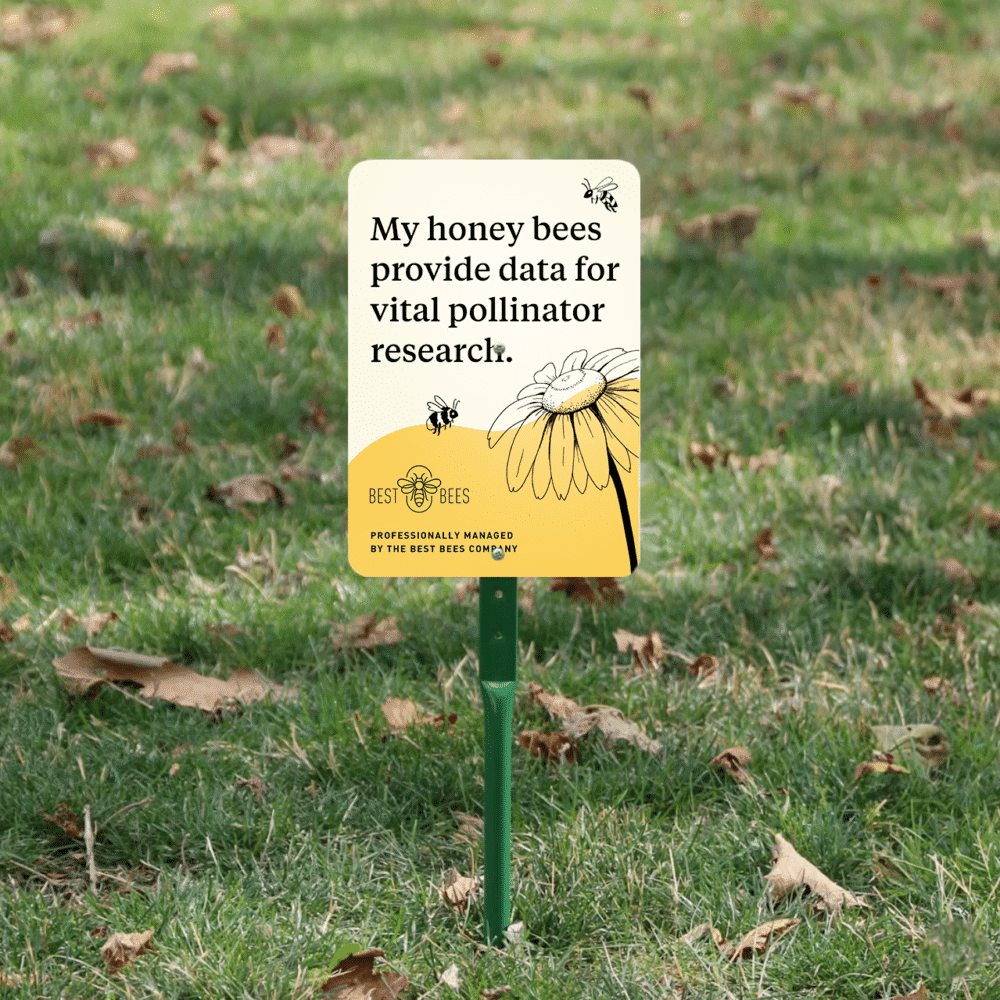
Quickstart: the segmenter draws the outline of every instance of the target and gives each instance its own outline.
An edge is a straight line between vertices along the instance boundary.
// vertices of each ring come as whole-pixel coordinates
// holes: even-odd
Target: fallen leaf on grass
[[[773,530],[769,525],[759,531],[754,537],[753,542],[754,547],[761,561],[778,560],[780,557],[773,543]]]
[[[117,206],[125,206],[137,204],[147,208],[155,207],[158,203],[158,198],[146,188],[135,185],[122,184],[108,188],[105,192],[105,197],[108,202]]]
[[[760,212],[756,206],[735,206],[729,209],[712,214],[704,214],[675,225],[675,230],[682,240],[688,243],[710,243],[719,248],[741,250],[744,242],[755,231]]]
[[[647,87],[640,85],[632,85],[627,88],[627,94],[643,106],[646,112],[652,112],[654,104],[654,97],[652,91]]]
[[[321,434],[334,431],[335,427],[331,427],[328,414],[322,403],[313,399],[306,407],[307,413],[299,421],[301,427],[305,430]]]
[[[921,982],[915,991],[904,995],[902,994],[895,995],[891,1000],[930,1000],[927,990],[925,985]]]
[[[627,741],[651,753],[660,753],[664,747],[658,741],[649,739],[639,725],[625,718],[619,709],[604,705],[581,706],[572,699],[547,692],[538,682],[530,682],[529,687],[530,696],[545,708],[555,717],[563,720],[562,732],[574,740],[580,740],[596,727],[604,734],[606,747],[616,741]]]
[[[484,822],[482,818],[470,814],[456,813],[456,818],[460,823],[458,832],[454,835],[456,840],[473,845],[477,845],[482,841],[484,834]]]
[[[140,79],[145,83],[159,82],[169,75],[185,72],[192,72],[199,68],[199,60],[195,53],[191,52],[172,53],[168,52],[158,52],[153,55],[142,72]]]
[[[974,582],[970,572],[958,559],[948,556],[940,560],[937,564],[938,569],[953,582],[961,584],[968,588],[973,588]]]
[[[923,679],[922,683],[926,692],[931,695],[937,695],[943,698],[950,698],[956,707],[961,707],[961,699],[959,694],[952,682],[939,676],[935,676]]]
[[[616,578],[552,578],[549,588],[550,592],[563,592],[574,601],[583,600],[592,605],[596,605],[601,603],[614,604],[619,603],[625,596],[624,589]]]
[[[285,352],[287,348],[287,341],[284,329],[280,323],[273,323],[268,325],[265,331],[265,339],[268,347],[281,353]]]
[[[576,763],[576,744],[572,739],[562,733],[545,733],[537,731],[524,730],[517,737],[519,745],[529,751],[532,755],[554,763]]]
[[[457,964],[453,963],[439,975],[439,981],[443,983],[457,993],[461,987],[461,981],[459,971]]]
[[[63,616],[61,624],[63,631],[68,631],[77,624],[82,624],[87,632],[88,640],[93,636],[98,634],[109,624],[119,619],[117,612],[95,612],[81,618],[77,617],[72,610],[67,610]]]
[[[93,409],[77,416],[74,420],[75,425],[88,424],[93,424],[108,427],[115,427],[127,425],[128,419],[116,411],[108,409]]]
[[[358,616],[349,624],[332,623],[333,632],[332,636],[334,647],[339,650],[347,648],[354,649],[369,649],[383,645],[394,645],[402,641],[403,637],[396,626],[397,617],[379,619],[376,613],[368,613]]]
[[[90,310],[71,317],[65,317],[58,322],[59,329],[66,331],[73,331],[82,327],[86,328],[100,326],[103,322],[103,314],[98,310]]]
[[[13,470],[34,454],[43,454],[42,450],[31,436],[11,438],[0,447],[0,466]]]
[[[920,380],[914,377],[912,381],[915,398],[921,403],[925,416],[937,417],[947,420],[958,418],[970,418],[975,416],[977,412],[1000,400],[1000,393],[988,390],[969,388],[953,393],[946,390],[927,389]]]
[[[979,506],[976,511],[970,514],[963,525],[963,530],[967,530],[974,520],[982,521],[986,526],[991,535],[1000,532],[1000,508],[996,508],[984,503]]]
[[[77,816],[66,803],[62,802],[56,808],[54,816],[41,811],[43,817],[60,828],[69,838],[81,838],[84,833],[84,828],[80,824]]]
[[[450,869],[446,876],[442,894],[447,902],[461,913],[465,914],[468,903],[477,891],[477,882],[475,878],[460,875],[456,869]]]
[[[156,951],[151,942],[155,932],[151,929],[143,932],[127,933],[116,933],[110,936],[101,949],[101,953],[110,973],[116,973],[123,967],[129,964],[137,957],[148,951]]]
[[[375,959],[384,958],[385,953],[380,949],[369,949],[352,954],[338,963],[332,974],[319,988],[324,992],[333,992],[338,1000],[393,1000],[410,984],[407,976],[386,969],[374,970]]]
[[[739,943],[731,947],[728,952],[731,962],[735,962],[749,957],[754,954],[760,954],[764,952],[772,939],[783,935],[801,923],[801,918],[783,918],[777,920],[766,922],[753,929],[742,938]]]
[[[225,113],[213,106],[209,105],[204,105],[199,110],[199,117],[209,128],[215,129],[226,120]]]
[[[967,284],[978,282],[978,277],[971,274],[924,276],[915,274],[904,268],[900,272],[904,284],[911,287],[936,292],[950,299],[955,309],[960,309],[963,303],[964,290]]]
[[[422,725],[429,724],[440,730],[445,723],[453,725],[457,720],[457,713],[441,714],[433,716],[426,713],[410,699],[404,699],[389,697],[380,707],[392,733],[403,733],[412,725]]]
[[[935,725],[927,724],[913,724],[902,726],[871,726],[878,750],[898,756],[904,756],[913,762],[922,764],[929,769],[933,769],[943,762],[951,752],[950,744],[944,731]]]
[[[184,707],[196,708],[213,713],[224,707],[229,708],[262,700],[269,692],[274,698],[286,697],[292,694],[251,669],[237,668],[227,680],[205,676],[162,657],[149,656],[122,650],[98,649],[81,645],[67,654],[52,661],[59,675],[73,692],[82,696],[106,683],[138,686],[145,697],[159,699]]]
[[[726,771],[733,776],[738,783],[753,783],[753,778],[745,768],[751,759],[751,753],[747,747],[739,746],[726,749],[715,756],[710,762],[710,766]]]
[[[74,12],[60,6],[30,3],[18,6],[4,11],[0,17],[0,48],[9,51],[17,51],[30,42],[47,42],[68,30],[74,20]]]
[[[708,935],[716,946],[721,949],[725,948],[729,945],[722,933],[709,922],[704,922],[697,925],[680,937],[680,942],[690,945]]]
[[[776,845],[773,870],[765,876],[774,899],[781,899],[803,886],[821,898],[816,909],[839,913],[843,907],[865,906],[863,901],[835,883],[810,862],[797,853],[792,844],[779,834],[774,834]]]
[[[715,680],[720,664],[719,658],[711,654],[703,653],[698,656],[687,665],[690,672],[695,678],[702,678],[702,683],[701,687]]]
[[[13,642],[16,638],[16,634],[13,628],[0,618],[0,643],[8,643]]]
[[[662,638],[659,632],[654,629],[648,636],[636,635],[624,629],[617,629],[614,634],[617,648],[619,653],[632,651],[633,659],[637,672],[655,672],[662,662],[665,655],[665,649]]]
[[[286,284],[279,287],[269,300],[269,305],[289,318],[299,315],[311,315],[300,291],[295,285]]]
[[[225,164],[228,159],[228,152],[219,140],[213,137],[205,142],[198,159],[199,166],[207,173]]]
[[[272,500],[276,501],[279,507],[284,508],[292,503],[292,498],[287,492],[266,476],[259,474],[250,474],[238,477],[217,485],[211,485],[206,489],[205,498],[211,501],[224,504],[231,509],[242,509],[245,504],[264,504]]]
[[[136,143],[127,136],[121,136],[109,141],[89,144],[84,147],[84,151],[89,161],[100,169],[119,169],[129,165],[137,160],[140,154]]]
[[[980,451],[976,451],[973,464],[976,472],[988,472],[995,471],[998,467],[998,463],[984,456]]]
[[[870,773],[909,773],[908,769],[895,763],[895,759],[892,753],[874,750],[870,758],[859,764],[854,773],[854,781],[858,780],[864,775]]]

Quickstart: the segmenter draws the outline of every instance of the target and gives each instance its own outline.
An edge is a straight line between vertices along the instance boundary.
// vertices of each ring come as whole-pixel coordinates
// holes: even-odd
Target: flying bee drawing
[[[433,499],[433,494],[441,487],[441,480],[433,477],[429,469],[424,466],[414,466],[408,472],[406,477],[397,480],[397,485],[406,498],[406,502],[410,509],[420,513],[429,509]]]
[[[585,191],[584,197],[591,200],[592,204],[602,203],[608,211],[616,212],[618,204],[610,192],[617,189],[618,185],[614,183],[611,176],[607,176],[595,185],[591,185],[588,179],[584,179],[583,184]]]
[[[442,428],[450,427],[458,416],[457,406],[460,401],[455,399],[450,407],[441,397],[436,395],[433,401],[426,402],[428,409],[432,411],[426,422],[426,428],[439,436]]]

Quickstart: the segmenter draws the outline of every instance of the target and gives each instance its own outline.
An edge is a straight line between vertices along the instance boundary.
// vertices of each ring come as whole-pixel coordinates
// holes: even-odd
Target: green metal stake
[[[488,945],[503,946],[510,915],[511,746],[513,705],[517,678],[517,578],[480,578],[480,683],[484,707],[485,757],[484,773],[485,789],[484,814],[485,866],[484,906],[485,910],[484,936]]]

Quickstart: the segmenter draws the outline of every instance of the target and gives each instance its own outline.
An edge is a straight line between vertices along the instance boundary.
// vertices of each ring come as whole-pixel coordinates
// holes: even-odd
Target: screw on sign
[[[618,578],[636,569],[639,552],[640,355],[639,174],[630,163],[612,160],[456,161],[367,161],[354,166],[349,179],[348,286],[348,552],[351,565],[363,577],[479,577],[480,681],[484,707],[484,934],[488,945],[503,945],[511,919],[510,864],[512,712],[517,680],[517,577]],[[506,577],[491,576],[501,561]]]

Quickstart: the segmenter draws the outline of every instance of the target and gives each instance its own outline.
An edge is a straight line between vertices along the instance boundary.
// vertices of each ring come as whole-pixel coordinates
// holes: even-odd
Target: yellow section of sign
[[[603,465],[597,447],[590,447],[586,459],[578,442],[557,440],[569,422],[546,417],[549,428],[521,425],[500,437],[494,432],[492,449],[486,432],[450,425],[435,433],[424,426],[408,427],[379,438],[349,463],[349,561],[357,573],[368,576],[626,576],[632,571],[624,521],[626,515],[637,547],[639,532],[638,490],[639,460],[615,442],[616,459],[605,447]],[[515,443],[522,433],[521,445],[534,434],[541,441],[534,452]],[[629,451],[638,452],[638,426],[626,444]],[[504,553],[500,561],[492,556],[497,548]]]

